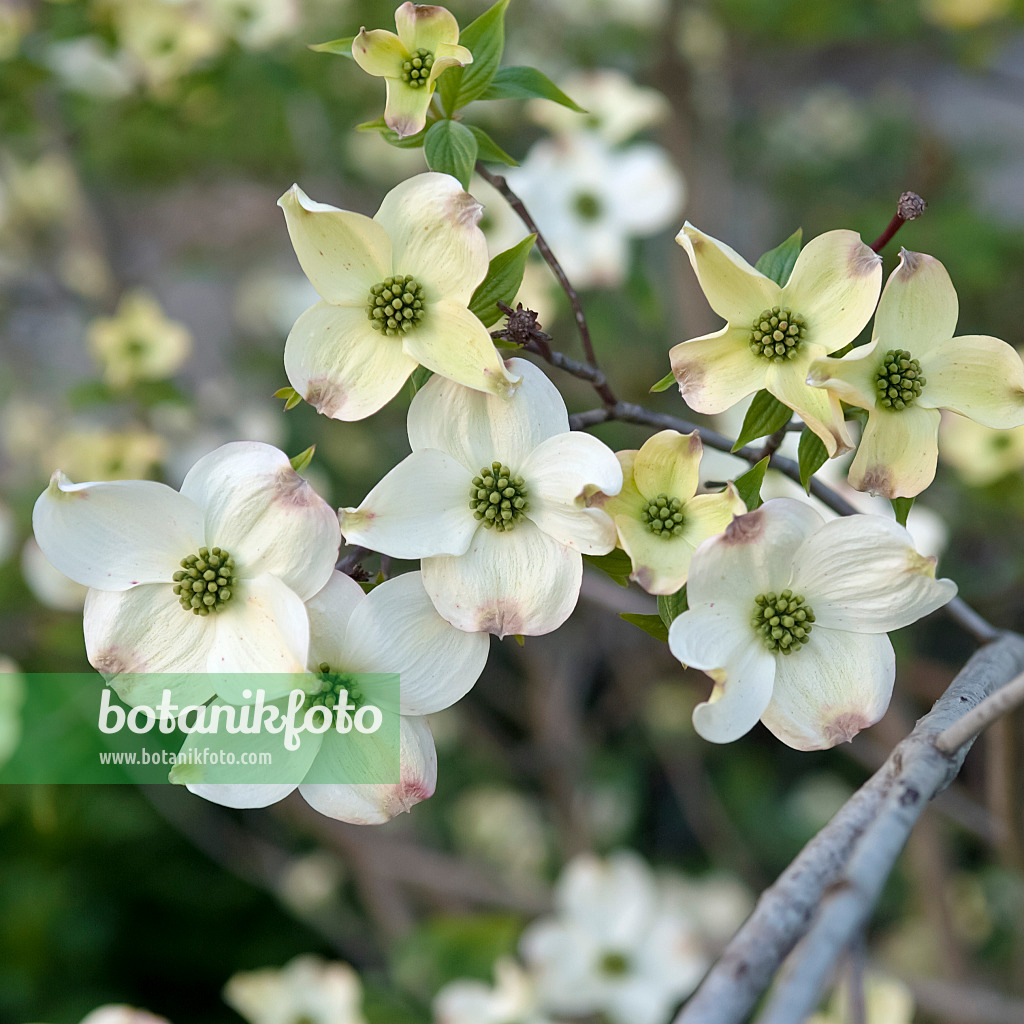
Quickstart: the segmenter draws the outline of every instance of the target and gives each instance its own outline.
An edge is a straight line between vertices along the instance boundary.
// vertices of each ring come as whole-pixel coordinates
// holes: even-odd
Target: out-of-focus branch
[[[768,985],[775,970],[802,937],[786,973],[766,1009],[760,1024],[787,1024],[804,1019],[813,1010],[836,961],[865,924],[878,895],[924,806],[953,780],[962,765],[969,743],[946,755],[935,746],[937,736],[1024,670],[1024,638],[1007,632],[975,654],[930,711],[873,776],[805,848],[774,885],[763,893],[754,912],[677,1018],[676,1024],[739,1024]]]
[[[940,752],[951,756],[964,745],[973,741],[978,735],[999,718],[1024,703],[1024,674],[1021,674],[1005,686],[993,693],[947,729],[936,738],[935,745]]]

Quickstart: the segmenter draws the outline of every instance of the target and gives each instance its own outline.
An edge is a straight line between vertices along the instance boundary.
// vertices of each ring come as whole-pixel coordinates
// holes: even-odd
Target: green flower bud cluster
[[[204,616],[222,609],[232,597],[234,581],[234,562],[228,552],[219,547],[201,547],[196,554],[192,554],[180,560],[181,569],[174,572],[173,577],[174,583],[173,592],[178,596],[181,606],[195,614]]]
[[[790,310],[775,306],[763,311],[754,321],[752,325],[749,346],[752,353],[771,360],[791,359],[795,356],[806,327],[805,319]]]
[[[496,461],[484,468],[473,479],[470,494],[470,507],[473,511],[474,518],[481,521],[485,527],[503,531],[511,530],[522,520],[527,509],[527,491],[522,477],[514,476],[508,467]]]
[[[667,538],[681,535],[684,527],[684,517],[682,513],[682,502],[677,498],[671,498],[662,493],[655,498],[646,502],[640,512],[640,518],[652,533]]]
[[[787,588],[777,595],[773,592],[755,597],[755,610],[751,621],[755,629],[762,637],[765,645],[769,651],[785,654],[792,653],[808,642],[815,617],[811,608],[805,604],[803,596],[794,594]]]
[[[334,673],[327,662],[318,664],[318,675],[320,682],[319,690],[309,693],[305,702],[305,707],[322,706],[332,709],[340,703],[342,691],[346,691],[348,695],[347,703],[360,706],[363,696],[353,675],[346,673]]]
[[[878,393],[876,402],[878,406],[898,411],[910,406],[921,394],[927,379],[921,374],[919,362],[906,350],[899,349],[887,351],[876,375],[876,386]]]
[[[401,77],[403,81],[413,88],[419,88],[425,86],[429,78],[434,60],[434,55],[428,49],[418,48],[407,60],[403,61]]]
[[[617,952],[607,952],[601,958],[599,968],[600,972],[605,975],[611,977],[621,977],[628,973],[630,969],[630,964],[629,960],[623,953]]]
[[[390,336],[411,330],[421,321],[425,312],[422,297],[422,288],[411,275],[395,275],[372,287],[367,302],[367,315],[374,329]]]

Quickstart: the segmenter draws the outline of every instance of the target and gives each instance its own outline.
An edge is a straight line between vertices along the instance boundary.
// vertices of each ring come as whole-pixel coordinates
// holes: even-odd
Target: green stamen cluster
[[[434,60],[434,55],[428,49],[418,48],[408,60],[403,61],[401,79],[412,88],[419,88],[426,85],[429,78]]]
[[[603,955],[600,960],[599,969],[602,974],[613,977],[620,977],[628,973],[630,965],[629,960],[624,954],[616,952],[608,952]]]
[[[582,220],[589,221],[594,221],[598,219],[602,212],[602,203],[600,199],[592,193],[586,192],[580,192],[575,197],[573,203],[575,211]]]
[[[763,311],[754,321],[752,325],[749,346],[752,353],[771,360],[791,359],[795,356],[806,327],[805,319],[790,310],[775,306]]]
[[[666,538],[681,535],[684,525],[684,517],[682,513],[682,502],[677,498],[670,498],[664,494],[659,494],[656,498],[645,502],[640,514],[640,518],[652,533]]]
[[[411,330],[423,319],[424,311],[421,287],[411,275],[395,275],[372,287],[367,302],[367,315],[374,329],[390,336]]]
[[[912,358],[909,351],[899,349],[887,351],[876,375],[877,405],[898,411],[912,404],[920,395],[927,381],[921,373],[919,362]]]
[[[496,461],[484,468],[473,479],[470,494],[470,507],[473,511],[474,518],[481,521],[485,527],[503,531],[511,530],[523,519],[527,506],[527,491],[522,477],[514,476],[509,468]]]
[[[805,604],[804,598],[787,589],[778,595],[774,593],[762,594],[755,598],[756,607],[751,621],[755,629],[762,637],[765,645],[769,651],[790,654],[808,642],[815,617],[811,608]]]
[[[358,707],[364,698],[357,684],[355,676],[347,673],[334,673],[326,662],[318,665],[319,690],[308,694],[305,703],[306,708],[317,706],[322,706],[332,709],[339,704],[342,691],[347,691],[349,704],[354,704]]]
[[[173,577],[174,583],[173,592],[178,596],[181,606],[195,614],[204,616],[222,609],[232,597],[234,581],[234,562],[228,552],[219,547],[201,547],[196,554],[189,555],[180,561],[181,569],[174,572]]]

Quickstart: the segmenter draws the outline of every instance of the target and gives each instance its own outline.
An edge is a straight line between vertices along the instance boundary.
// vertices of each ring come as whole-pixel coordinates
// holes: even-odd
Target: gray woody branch
[[[794,952],[758,1024],[798,1024],[814,1010],[837,960],[862,929],[916,821],[929,800],[944,790],[957,775],[977,731],[950,753],[940,749],[937,739],[1024,671],[1024,637],[1005,632],[973,656],[932,708],[875,773],[806,847],[759,900],[755,910],[677,1017],[675,1024],[738,1024],[743,1021],[787,955]]]

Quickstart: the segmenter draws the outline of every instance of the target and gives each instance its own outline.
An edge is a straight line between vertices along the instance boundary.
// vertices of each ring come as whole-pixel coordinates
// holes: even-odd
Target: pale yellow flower
[[[991,429],[965,417],[947,413],[942,416],[939,432],[941,460],[955,469],[963,481],[970,486],[981,487],[997,482],[1006,476],[1024,469],[1024,426],[1003,430]]]

